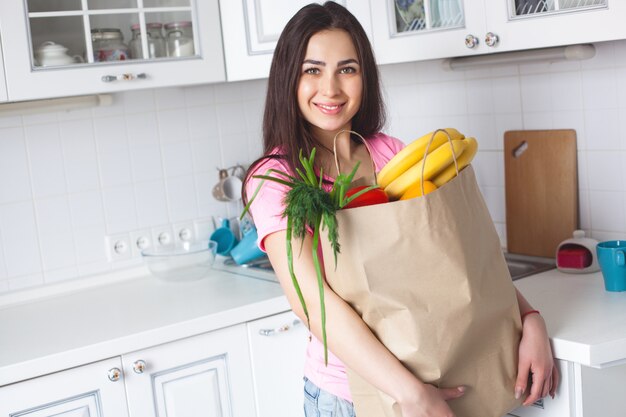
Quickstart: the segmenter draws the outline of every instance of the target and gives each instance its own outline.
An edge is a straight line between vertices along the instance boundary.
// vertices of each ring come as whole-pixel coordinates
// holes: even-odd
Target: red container
[[[593,259],[591,252],[585,247],[574,245],[566,245],[560,248],[557,254],[557,267],[562,268],[583,269],[591,266]]]

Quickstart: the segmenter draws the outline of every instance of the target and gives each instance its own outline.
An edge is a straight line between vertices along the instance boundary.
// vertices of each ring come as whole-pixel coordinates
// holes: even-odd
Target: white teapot
[[[84,61],[81,56],[77,55],[73,56],[73,57],[67,54],[68,48],[64,47],[63,45],[57,44],[51,41],[46,41],[39,46],[35,51],[35,56],[36,64],[42,66],[49,66],[68,65]]]

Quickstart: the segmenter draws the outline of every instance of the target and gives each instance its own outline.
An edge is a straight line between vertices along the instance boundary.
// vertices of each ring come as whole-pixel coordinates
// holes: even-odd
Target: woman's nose
[[[338,79],[332,74],[328,74],[320,79],[320,92],[327,96],[333,96],[337,94],[339,90]]]

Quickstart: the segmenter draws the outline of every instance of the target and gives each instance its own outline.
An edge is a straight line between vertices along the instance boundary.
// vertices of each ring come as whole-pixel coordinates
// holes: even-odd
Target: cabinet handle
[[[498,44],[499,40],[499,39],[498,35],[493,33],[494,32],[488,32],[485,36],[485,43],[490,47],[494,47]]]
[[[472,49],[476,47],[479,43],[479,39],[473,35],[472,34],[468,34],[465,38],[465,44],[467,48]]]
[[[100,78],[104,82],[125,81],[129,81],[137,79],[146,79],[148,78],[147,74],[143,73],[135,74],[129,73],[125,73],[127,74],[113,75],[105,75]]]
[[[271,336],[289,331],[292,328],[301,325],[302,323],[300,320],[296,319],[293,322],[285,324],[274,329],[261,329],[259,330],[259,334],[263,336]]]
[[[133,363],[133,371],[138,374],[142,374],[145,371],[146,367],[146,362],[142,360],[138,360]]]
[[[108,379],[113,382],[114,382],[118,381],[121,377],[122,373],[120,369],[115,367],[108,370]]]

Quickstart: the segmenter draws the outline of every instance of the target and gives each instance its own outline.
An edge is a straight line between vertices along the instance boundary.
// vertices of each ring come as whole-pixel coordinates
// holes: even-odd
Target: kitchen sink
[[[533,274],[553,269],[556,267],[554,258],[550,258],[524,255],[504,252],[504,256],[513,281]]]
[[[523,255],[504,252],[504,256],[513,281],[527,276],[549,270],[555,268],[555,259],[551,258]],[[276,281],[271,264],[267,258],[263,258],[248,264],[237,265],[230,258],[223,263],[224,268],[233,272],[235,271],[242,275],[249,275],[258,278],[265,279],[270,278],[271,281]]]

